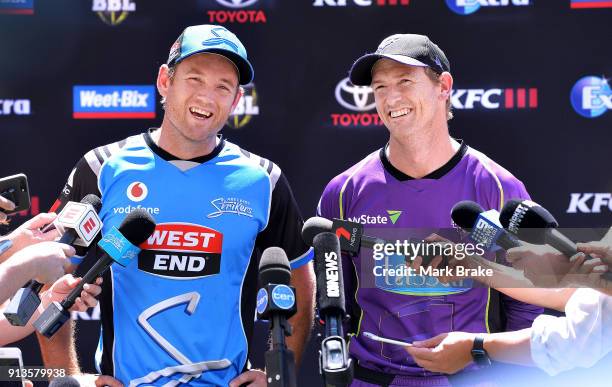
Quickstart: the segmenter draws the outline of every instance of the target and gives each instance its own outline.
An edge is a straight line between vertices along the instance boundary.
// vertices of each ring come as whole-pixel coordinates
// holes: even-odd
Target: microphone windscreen
[[[291,271],[289,261],[283,249],[278,247],[268,247],[262,254],[259,266],[259,281],[261,286],[265,286],[269,284],[281,284],[290,285]]]
[[[49,382],[49,387],[78,387],[82,386],[80,384],[75,378],[69,376],[67,377],[56,378]]]
[[[315,236],[323,232],[331,232],[333,227],[333,222],[328,219],[320,217],[312,217],[305,222],[302,229],[302,237],[305,243],[310,246],[313,246],[313,240]]]
[[[131,243],[136,246],[138,246],[153,234],[156,224],[152,216],[145,210],[141,208],[138,208],[131,211],[124,219],[119,227],[119,232]]]
[[[526,200],[510,200],[503,207],[499,218],[502,226],[518,236],[520,239],[532,244],[541,244],[545,243],[545,236],[548,228],[557,228],[558,224],[553,215],[544,208],[536,203]]]
[[[99,213],[102,206],[102,203],[100,199],[97,195],[93,194],[89,194],[82,198],[81,203],[85,204],[89,204],[93,207],[97,214],[98,213]]]
[[[313,242],[316,280],[317,286],[317,301],[320,314],[324,315],[330,312],[345,315],[345,301],[343,279],[342,262],[339,239],[334,233],[328,232],[323,232],[315,236]]]
[[[454,205],[451,211],[451,217],[455,224],[464,229],[472,229],[474,226],[478,217],[484,210],[479,204],[473,201],[464,200],[466,201],[461,201]]]

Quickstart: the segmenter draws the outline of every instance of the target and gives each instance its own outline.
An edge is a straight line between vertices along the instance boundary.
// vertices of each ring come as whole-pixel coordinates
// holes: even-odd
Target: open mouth
[[[192,115],[199,119],[205,119],[210,118],[213,114],[214,113],[195,107],[190,107],[189,110]]]
[[[412,109],[406,108],[398,110],[392,111],[389,114],[391,118],[396,118],[404,116],[408,114],[412,111]]]

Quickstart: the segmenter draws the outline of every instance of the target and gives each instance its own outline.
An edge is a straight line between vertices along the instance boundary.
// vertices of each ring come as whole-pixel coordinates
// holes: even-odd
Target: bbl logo
[[[612,109],[612,91],[607,79],[603,77],[585,76],[579,80],[573,87],[571,91],[570,98],[572,106],[577,113],[584,117],[591,118],[595,118],[604,114],[607,110]]]
[[[234,129],[238,129],[247,125],[251,120],[253,116],[259,115],[258,96],[254,83],[243,86],[244,94],[231,114],[227,122],[228,126]]]
[[[136,9],[136,4],[131,0],[93,0],[92,11],[96,12],[102,21],[107,24],[112,26],[116,26],[123,22],[126,19],[130,12],[134,12]]]
[[[517,6],[525,6],[530,5],[530,0],[446,0],[447,6],[454,12],[460,15],[468,15],[476,12],[482,7],[499,7],[512,5]]]

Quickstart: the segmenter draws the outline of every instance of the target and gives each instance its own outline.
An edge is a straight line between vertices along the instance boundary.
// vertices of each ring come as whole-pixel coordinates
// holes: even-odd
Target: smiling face
[[[393,60],[384,58],[377,61],[372,70],[372,81],[371,86],[374,91],[377,112],[393,137],[401,137],[412,134],[425,132],[440,125],[446,125],[446,104],[452,85],[452,78],[449,73],[443,73],[440,77],[440,81],[436,82],[430,79],[426,73],[424,67],[406,65]]]
[[[185,59],[176,65],[174,74],[170,77],[169,68],[165,65],[161,65],[158,76],[157,85],[159,92],[165,100],[165,110],[163,126],[170,130],[183,141],[194,143],[207,142],[214,140],[217,134],[222,128],[241,97],[241,91],[238,85],[238,72],[232,62],[223,56],[209,53],[194,55]]]

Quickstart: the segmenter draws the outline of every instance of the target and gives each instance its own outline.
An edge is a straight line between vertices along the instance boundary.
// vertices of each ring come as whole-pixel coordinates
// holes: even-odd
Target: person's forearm
[[[531,356],[531,346],[530,342],[531,334],[531,328],[527,328],[519,331],[505,332],[490,334],[485,335],[484,344],[484,348],[491,359],[501,362],[521,365],[534,366]]]
[[[12,258],[1,264],[0,265],[0,304],[8,299],[28,281],[33,277],[32,263],[28,261],[19,262],[19,260]]]
[[[473,276],[472,278],[490,287],[498,289],[503,288],[509,288],[513,287],[518,288],[534,287],[533,283],[524,276],[522,272],[511,267],[496,263],[488,260],[480,256],[474,255],[465,258],[464,265],[469,269],[476,269],[480,267],[484,269],[490,269],[494,272],[492,276]]]
[[[297,308],[297,312],[289,321],[292,327],[293,334],[287,338],[286,342],[289,349],[293,351],[295,358],[295,365],[299,366],[304,348],[305,344],[308,340],[313,324],[314,318],[315,288],[312,264],[310,263],[292,271],[292,277],[291,284],[296,288]]]
[[[61,369],[65,369],[67,375],[73,375],[80,374],[80,370],[76,353],[73,335],[74,331],[74,323],[70,319],[61,329],[57,331],[51,339],[49,339],[37,333],[37,336],[45,368]]]

